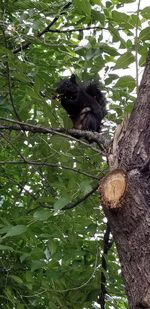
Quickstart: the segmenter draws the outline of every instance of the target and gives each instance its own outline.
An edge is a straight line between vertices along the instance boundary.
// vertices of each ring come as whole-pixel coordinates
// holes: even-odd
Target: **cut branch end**
[[[121,207],[121,205],[120,203],[126,191],[126,186],[127,182],[126,175],[124,171],[120,169],[116,169],[108,174],[107,176],[103,178],[100,184],[99,190],[102,198],[102,202],[106,208],[115,209]]]

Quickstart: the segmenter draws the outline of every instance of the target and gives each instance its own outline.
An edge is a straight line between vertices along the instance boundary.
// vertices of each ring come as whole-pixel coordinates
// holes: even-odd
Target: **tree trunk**
[[[126,191],[123,199],[118,202],[118,208],[114,209],[106,206],[108,205],[103,200],[104,211],[108,219],[109,223],[117,248],[121,264],[124,281],[129,303],[129,308],[136,309],[150,308],[150,52],[148,58],[139,91],[137,101],[127,124],[125,128],[119,128],[119,134],[115,133],[114,141],[109,158],[110,166],[112,170],[119,169],[125,172],[127,179]]]

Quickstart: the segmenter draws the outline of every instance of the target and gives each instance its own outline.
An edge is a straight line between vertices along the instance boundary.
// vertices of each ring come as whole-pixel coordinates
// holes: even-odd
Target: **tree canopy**
[[[1,275],[0,292],[1,308],[11,308],[22,309],[26,308],[75,309],[101,308],[105,294],[105,309],[127,309],[127,300],[122,279],[120,275],[121,271],[116,249],[102,208],[97,190],[100,180],[108,170],[105,148],[107,143],[113,136],[115,128],[133,108],[141,72],[145,64],[149,46],[150,30],[149,24],[150,14],[150,6],[140,8],[140,0],[137,5],[134,0],[75,0],[71,1],[33,0],[18,1],[14,0],[1,0],[0,13],[1,42],[0,47],[0,83],[1,87],[0,98],[0,137],[1,141],[0,164],[0,240],[0,271]],[[65,76],[69,76],[74,72],[80,81],[100,81],[101,87],[106,96],[108,113],[105,119],[100,143],[90,143],[85,139],[77,139],[71,130],[71,120],[54,97],[58,81]]]

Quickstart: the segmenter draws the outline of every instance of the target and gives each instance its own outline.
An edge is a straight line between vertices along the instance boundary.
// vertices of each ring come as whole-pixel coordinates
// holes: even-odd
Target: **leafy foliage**
[[[111,136],[117,123],[121,122],[127,112],[131,111],[135,97],[135,78],[126,69],[135,62],[135,55],[139,55],[139,64],[144,67],[149,43],[149,27],[148,23],[150,7],[146,7],[140,11],[130,14],[126,11],[125,4],[135,2],[131,0],[113,0],[104,2],[99,0],[65,1],[40,0],[34,1],[30,0],[20,1],[11,0],[5,2],[1,0],[0,20],[1,32],[0,59],[0,82],[1,86],[0,99],[0,135],[1,141],[0,164],[0,190],[1,194],[0,207],[1,217],[0,221],[1,255],[0,264],[1,282],[0,286],[1,294],[1,308],[49,308],[53,309],[60,308],[67,309],[98,308],[98,298],[101,294],[100,283],[101,273],[105,272],[107,283],[106,308],[127,308],[127,303],[120,274],[120,268],[115,246],[111,248],[106,258],[108,266],[107,272],[101,267],[101,260],[103,252],[103,240],[105,228],[105,219],[99,201],[97,191],[87,198],[86,196],[98,182],[99,178],[106,172],[107,166],[103,155],[90,145],[69,139],[60,134],[45,134],[26,132],[22,126],[20,131],[8,130],[2,131],[3,124],[12,125],[7,119],[21,121],[46,127],[70,127],[70,120],[57,101],[52,99],[59,79],[63,76],[75,72],[81,80],[87,81],[101,78],[102,88],[107,94],[109,112],[106,121],[107,136]],[[69,205],[80,198],[82,202],[72,209],[63,210],[64,206]],[[134,37],[136,28],[140,32],[139,37]],[[146,29],[142,24],[147,23]]]

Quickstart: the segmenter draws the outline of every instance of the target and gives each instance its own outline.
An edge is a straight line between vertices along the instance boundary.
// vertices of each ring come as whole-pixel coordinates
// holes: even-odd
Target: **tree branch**
[[[19,115],[16,109],[13,98],[11,86],[11,78],[9,65],[7,52],[6,54],[6,60],[4,60],[4,64],[6,65],[6,75],[8,87],[8,91],[10,102],[11,103],[14,114],[16,116],[17,120],[21,122],[20,116]],[[5,46],[6,50],[7,48],[7,44],[8,46],[7,42],[4,29],[3,30],[3,26],[2,28],[1,26],[3,35]]]
[[[70,167],[58,164],[56,164],[45,162],[29,161],[28,159],[24,158],[24,161],[0,161],[0,165],[24,165],[28,164],[26,165],[40,166],[45,167],[45,166],[53,168],[57,168],[62,170],[63,169],[69,170],[73,172],[78,173],[82,175],[84,175],[93,179],[99,180],[99,177],[95,176],[83,171],[78,170],[80,169],[75,169]]]
[[[103,252],[101,260],[101,265],[102,269],[101,274],[101,292],[98,298],[98,303],[100,304],[101,308],[101,309],[105,309],[105,296],[107,292],[106,285],[106,276],[105,274],[107,270],[107,266],[106,257],[112,245],[113,241],[110,241],[110,232],[111,234],[110,228],[108,222],[107,223],[106,230],[104,236],[103,248]]]
[[[107,142],[105,138],[102,134],[95,132],[89,131],[85,131],[73,129],[69,129],[67,130],[63,128],[50,128],[40,127],[36,125],[32,125],[24,122],[16,121],[11,119],[0,117],[0,120],[16,123],[16,125],[0,125],[0,130],[4,130],[13,131],[11,130],[18,131],[22,131],[26,132],[39,133],[47,134],[49,133],[53,135],[55,134],[66,138],[70,138],[75,141],[85,146],[90,148],[94,151],[101,154],[106,155],[106,147],[108,146]],[[87,143],[79,139],[77,139],[81,137],[84,138],[90,141],[91,142],[96,142],[101,149],[96,148],[90,144]]]
[[[47,32],[54,33],[65,33],[80,32],[90,30],[108,30],[109,32],[109,29],[104,27],[96,26],[90,27],[90,26],[85,28],[69,29],[61,29],[63,30],[57,29],[49,29],[49,31]]]

